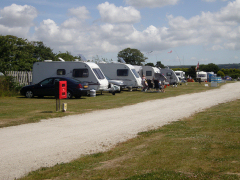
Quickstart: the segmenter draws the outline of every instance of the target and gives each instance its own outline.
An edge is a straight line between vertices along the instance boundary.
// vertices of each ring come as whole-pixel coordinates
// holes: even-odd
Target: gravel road
[[[178,120],[218,104],[228,102],[233,100],[240,99],[240,82],[223,85],[220,89],[211,90],[204,92],[185,95],[163,99],[150,101],[146,102],[114,109],[97,111],[79,115],[75,115],[47,120],[42,120],[41,122],[10,127],[0,129],[0,180],[19,178],[38,168],[52,166],[58,163],[68,162],[81,156],[87,154],[106,150],[121,142],[125,141],[136,136],[138,132],[144,131],[162,126],[170,122]]]

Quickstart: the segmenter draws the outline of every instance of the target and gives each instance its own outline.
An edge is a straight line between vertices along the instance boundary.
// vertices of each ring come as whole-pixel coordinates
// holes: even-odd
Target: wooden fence
[[[15,82],[19,83],[21,85],[27,86],[25,85],[30,85],[30,84],[32,81],[32,72],[30,71],[5,71],[5,75],[14,77]]]

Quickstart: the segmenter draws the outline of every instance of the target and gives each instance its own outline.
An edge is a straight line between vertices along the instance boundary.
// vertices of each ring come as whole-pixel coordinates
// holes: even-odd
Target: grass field
[[[211,179],[216,180],[220,179],[227,180],[235,180],[240,179],[240,113],[239,109],[240,105],[240,99],[232,102],[221,104],[177,122],[172,123],[155,130],[139,133],[138,137],[117,145],[117,146],[109,151],[85,156],[66,164],[59,164],[50,168],[42,168],[38,171],[32,172],[21,180],[33,179],[35,180],[40,179],[72,180],[90,180],[120,179],[131,180],[151,180],[155,179],[172,180],[198,179],[203,180]],[[157,95],[166,97],[170,89],[167,93]],[[85,100],[95,100],[100,97]],[[106,95],[110,100],[113,97]],[[137,96],[135,91],[132,96]],[[141,97],[142,101],[145,98]],[[156,95],[148,94],[152,96]]]
[[[67,103],[67,112],[56,112],[56,100],[52,97],[40,98],[35,98],[29,99],[22,96],[10,97],[0,97],[0,127],[4,127],[18,125],[20,124],[37,122],[42,119],[46,119],[50,118],[76,114],[85,113],[96,110],[107,109],[115,108],[138,103],[151,100],[164,98],[177,96],[182,94],[193,93],[214,89],[214,87],[206,86],[205,87],[205,83],[200,84],[198,83],[189,83],[180,85],[176,88],[168,87],[166,89],[166,93],[145,93],[140,90],[131,92],[125,91],[118,93],[114,96],[111,93],[105,92],[103,94],[97,93],[97,97],[92,97],[84,96],[80,99],[67,99],[61,100],[61,103]],[[223,84],[219,84],[220,87]]]

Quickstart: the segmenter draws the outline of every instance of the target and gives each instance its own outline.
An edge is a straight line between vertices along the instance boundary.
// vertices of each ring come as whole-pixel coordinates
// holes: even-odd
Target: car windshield
[[[47,78],[49,79],[46,79],[39,83],[42,85],[48,85],[53,84],[53,79],[51,78]]]

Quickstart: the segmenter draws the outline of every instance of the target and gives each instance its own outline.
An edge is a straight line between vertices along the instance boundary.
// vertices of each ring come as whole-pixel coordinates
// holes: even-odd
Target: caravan
[[[206,82],[207,80],[207,72],[202,71],[198,71],[197,73],[196,71],[196,79],[197,79],[202,82]]]
[[[152,80],[157,72],[158,73],[160,74],[160,69],[156,68],[157,67],[147,66],[134,66],[136,70],[142,78],[143,74],[146,78],[147,79],[149,79]]]
[[[179,83],[179,78],[178,78],[173,70],[168,68],[162,68],[164,69],[160,69],[161,74],[165,76],[167,78],[166,83],[170,84],[171,85],[175,85]]]
[[[103,91],[108,89],[108,85],[109,85],[108,81],[105,77],[98,65],[92,62],[70,61],[58,61],[46,60],[43,62],[38,62],[34,63],[33,68],[32,84],[34,84],[38,83],[44,79],[50,77],[68,77],[77,79],[81,81],[82,82],[87,82],[89,86],[88,89],[90,90]]]
[[[112,80],[115,80],[122,81],[125,86],[129,89],[131,90],[133,88],[138,88],[142,87],[141,82],[141,78],[132,65],[123,63],[110,63],[100,62],[102,63],[98,63],[98,65],[101,69],[106,77],[107,77]]]
[[[183,71],[175,71],[176,76],[179,78],[179,81],[184,82],[185,82],[185,72]]]

